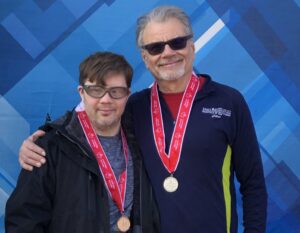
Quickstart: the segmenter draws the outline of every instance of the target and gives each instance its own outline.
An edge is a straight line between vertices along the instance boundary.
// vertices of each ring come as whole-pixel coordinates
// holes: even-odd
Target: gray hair
[[[189,34],[193,35],[193,32],[189,18],[185,12],[179,8],[174,6],[161,6],[156,8],[144,15],[138,18],[137,22],[136,37],[136,42],[138,46],[144,45],[143,44],[143,33],[145,29],[148,24],[149,23],[153,21],[158,22],[164,22],[171,18],[175,18],[179,20],[185,27],[186,33]]]

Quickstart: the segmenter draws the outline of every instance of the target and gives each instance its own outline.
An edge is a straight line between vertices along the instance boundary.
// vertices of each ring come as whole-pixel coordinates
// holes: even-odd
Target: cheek
[[[126,104],[127,100],[123,100],[125,101],[118,104],[118,111],[120,115],[122,115],[125,109]]]
[[[189,63],[193,63],[195,58],[195,54],[193,49],[191,48],[187,54],[188,55],[186,55],[189,60]]]
[[[95,115],[94,114],[93,108],[90,107],[92,106],[85,106],[85,109],[89,116]]]
[[[84,103],[86,111],[91,112],[89,113],[94,113],[96,111],[97,107],[97,103],[96,101],[86,100],[85,98]]]
[[[185,59],[185,66],[188,67],[192,66],[194,61],[194,54],[190,53],[188,53],[184,55]]]
[[[144,61],[146,67],[148,70],[150,66],[149,65],[149,59],[147,58],[145,58]]]
[[[154,56],[151,57],[146,57],[145,61],[144,59],[145,64],[148,69],[151,68],[153,68],[158,61],[160,59]]]

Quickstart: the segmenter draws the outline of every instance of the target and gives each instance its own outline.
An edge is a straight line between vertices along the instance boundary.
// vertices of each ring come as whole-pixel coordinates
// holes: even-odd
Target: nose
[[[112,100],[112,99],[109,94],[109,92],[107,92],[103,95],[105,96],[103,96],[98,100],[101,102],[111,102]]]
[[[168,44],[166,44],[164,49],[162,53],[162,56],[171,56],[175,54],[177,52],[171,48]]]

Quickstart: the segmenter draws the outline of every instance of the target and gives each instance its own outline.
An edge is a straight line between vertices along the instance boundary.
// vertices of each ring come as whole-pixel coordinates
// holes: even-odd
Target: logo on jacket
[[[202,113],[209,114],[210,114],[212,118],[221,118],[223,116],[230,117],[231,115],[231,110],[224,109],[219,107],[220,108],[207,108],[203,107],[202,112]]]

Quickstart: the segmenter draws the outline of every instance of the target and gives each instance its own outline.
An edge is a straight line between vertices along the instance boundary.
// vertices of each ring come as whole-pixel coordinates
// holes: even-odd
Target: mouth
[[[115,110],[111,109],[101,109],[97,111],[102,115],[109,115]]]
[[[175,66],[183,61],[183,59],[173,59],[175,60],[171,60],[159,63],[158,66],[161,67],[166,67],[166,68]]]

